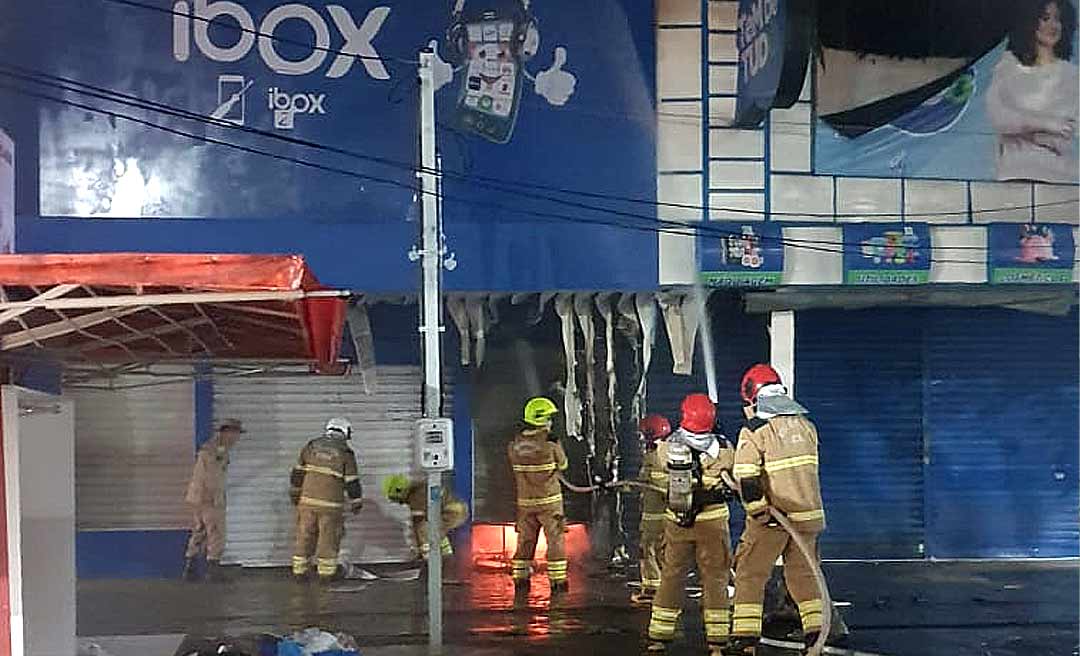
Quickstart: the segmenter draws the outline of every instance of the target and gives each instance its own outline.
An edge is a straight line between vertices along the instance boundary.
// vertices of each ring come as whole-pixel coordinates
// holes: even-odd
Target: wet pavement
[[[825,566],[834,598],[852,604],[842,609],[853,634],[849,645],[862,651],[899,656],[934,654],[962,656],[1075,656],[1078,651],[1078,565],[1075,560],[1032,563],[835,563]],[[78,595],[78,633],[83,636],[168,634],[229,635],[263,632],[279,634],[311,625],[356,635],[366,656],[409,656],[426,652],[426,605],[423,582],[378,580],[357,587],[356,591],[340,592],[293,583],[281,570],[232,570],[227,585],[187,584],[176,581],[80,581]],[[488,572],[473,572],[467,585],[446,587],[446,654],[474,654],[480,656],[550,654],[554,649],[562,656],[640,653],[649,610],[629,605],[626,580],[604,571],[589,575],[582,571],[571,571],[571,594],[551,604],[545,578],[536,577],[528,601],[515,607],[509,576]],[[685,633],[668,653],[704,654],[697,601],[688,600]]]

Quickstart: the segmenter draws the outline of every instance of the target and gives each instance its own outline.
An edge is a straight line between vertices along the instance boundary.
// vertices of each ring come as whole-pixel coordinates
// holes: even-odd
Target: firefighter
[[[782,555],[788,592],[797,604],[807,647],[816,641],[822,625],[823,602],[811,567],[787,532],[771,519],[769,508],[782,512],[812,548],[816,548],[817,539],[825,524],[818,474],[818,436],[815,426],[806,418],[807,410],[788,396],[778,373],[768,364],[756,364],[745,373],[740,388],[747,420],[740,433],[735,457],[734,476],[739,484],[747,516],[745,528],[736,553],[735,597],[732,654],[754,654],[761,635],[765,587],[777,558]]]
[[[661,568],[664,538],[664,524],[666,500],[661,492],[646,489],[642,494],[642,512],[640,524],[640,562],[641,590],[630,597],[633,604],[651,604],[660,585]],[[644,450],[643,462],[638,478],[640,482],[666,488],[667,478],[665,466],[658,461],[656,451],[658,442],[667,438],[672,431],[669,421],[664,416],[653,414],[643,418],[639,424],[639,432]]]
[[[730,618],[727,588],[730,564],[729,510],[727,504],[731,494],[721,481],[722,472],[732,468],[733,452],[725,437],[714,433],[717,409],[705,394],[690,394],[682,401],[680,428],[657,446],[657,460],[667,471],[667,487],[663,566],[660,586],[653,603],[648,633],[648,651],[662,651],[674,638],[683,603],[687,576],[696,563],[703,590],[703,610],[706,641],[712,655],[717,656],[727,644]]]
[[[338,571],[338,554],[344,526],[344,512],[347,508],[355,514],[361,510],[363,503],[356,458],[348,443],[352,435],[351,423],[344,417],[335,417],[326,422],[324,436],[311,441],[302,449],[297,463],[292,469],[290,494],[293,504],[297,506],[296,540],[292,565],[293,574],[300,581],[309,576],[311,556],[315,554],[317,574],[321,581],[328,582],[336,578]]]
[[[407,505],[410,509],[413,549],[417,557],[426,560],[429,554],[427,510],[427,485],[425,480],[411,480],[405,474],[394,474],[383,481],[383,490],[387,499],[392,502]],[[443,559],[450,559],[454,554],[452,545],[448,535],[449,531],[462,526],[468,517],[468,508],[464,502],[447,492],[443,499],[441,509],[441,525],[442,533],[440,548]],[[452,572],[447,575],[452,578]]]
[[[516,594],[528,593],[532,563],[541,527],[544,532],[547,542],[548,575],[552,593],[559,594],[568,591],[567,572],[568,564],[565,553],[564,538],[565,524],[562,492],[558,475],[567,469],[568,463],[564,450],[552,433],[553,416],[558,412],[555,404],[549,398],[539,397],[529,400],[524,409],[524,425],[508,447],[508,458],[514,474],[516,490],[518,545],[511,565]]]
[[[226,520],[226,481],[229,462],[229,452],[244,432],[241,421],[237,419],[226,419],[219,424],[217,436],[205,442],[198,451],[191,479],[184,499],[193,509],[193,524],[185,555],[183,578],[189,581],[195,580],[195,559],[205,552],[207,563],[207,578],[218,583],[224,580],[220,563],[225,544]]]

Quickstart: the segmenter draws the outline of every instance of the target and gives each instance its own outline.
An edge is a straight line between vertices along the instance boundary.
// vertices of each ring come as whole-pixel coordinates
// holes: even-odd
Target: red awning
[[[337,360],[343,330],[346,292],[329,290],[320,285],[301,257],[288,255],[124,254],[0,255],[0,357],[16,355],[45,356],[69,362],[150,362],[213,359],[244,360],[307,361],[325,365]]]

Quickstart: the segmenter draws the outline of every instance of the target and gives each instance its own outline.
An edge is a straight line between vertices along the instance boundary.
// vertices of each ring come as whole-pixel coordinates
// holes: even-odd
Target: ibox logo
[[[288,94],[275,87],[271,87],[268,91],[268,106],[273,112],[275,129],[292,130],[295,125],[295,118],[296,114],[307,115],[326,115],[325,106],[326,94],[302,93]]]
[[[330,54],[336,55],[324,75],[329,78],[341,78],[349,72],[358,57],[367,72],[374,79],[384,80],[390,77],[372,43],[390,12],[390,7],[374,7],[360,25],[356,25],[350,12],[344,6],[328,5],[326,10],[345,43],[339,52],[331,53],[330,26],[318,11],[306,5],[294,3],[277,6],[262,17],[257,29],[252,14],[241,5],[230,0],[193,0],[194,14],[189,0],[180,0],[173,5],[173,54],[176,61],[187,61],[191,54],[192,32],[196,48],[207,58],[219,62],[235,62],[247,57],[257,39],[259,55],[273,72],[285,75],[306,75],[319,69]],[[274,34],[279,25],[288,20],[299,20],[307,23],[315,37],[314,47],[309,55],[300,60],[285,59],[277,51]],[[216,44],[210,37],[210,25],[212,21],[225,26],[234,21],[241,27],[231,45]],[[233,21],[220,21],[226,17]]]

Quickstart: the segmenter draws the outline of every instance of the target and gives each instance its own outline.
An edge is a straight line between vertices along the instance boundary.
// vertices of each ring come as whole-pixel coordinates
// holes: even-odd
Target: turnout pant
[[[190,537],[186,548],[185,557],[189,559],[197,557],[205,551],[207,561],[220,561],[225,546],[226,510],[225,506],[199,505],[193,507],[193,519]]]
[[[703,590],[702,604],[707,644],[722,645],[728,641],[730,616],[727,588],[731,558],[728,520],[729,516],[727,506],[710,506],[700,512],[694,525],[688,528],[680,527],[670,518],[665,521],[664,553],[660,587],[653,603],[648,633],[651,640],[665,642],[673,641],[684,601],[687,576],[696,562]]]
[[[797,604],[804,632],[820,631],[822,623],[823,603],[810,565],[787,532],[781,527],[768,527],[748,518],[735,558],[735,602],[733,618],[733,635],[739,637],[761,637],[765,588],[776,560],[783,554],[785,580],[789,594]],[[801,534],[805,541],[816,551],[818,532],[809,532]]]
[[[516,525],[518,537],[517,549],[512,562],[512,576],[515,582],[528,580],[530,576],[531,564],[534,557],[540,531],[543,530],[547,541],[548,574],[551,584],[566,582],[568,565],[564,543],[565,521],[561,504],[537,507],[519,507]]]
[[[665,524],[662,514],[657,518],[643,518],[640,527],[640,559],[639,563],[641,579],[641,592],[646,595],[655,595],[661,584],[661,569],[663,558]]]
[[[297,509],[296,540],[292,564],[293,574],[302,575],[309,573],[311,557],[315,555],[317,574],[323,578],[330,578],[337,572],[339,547],[344,533],[343,510],[328,508],[316,508],[300,504]]]

